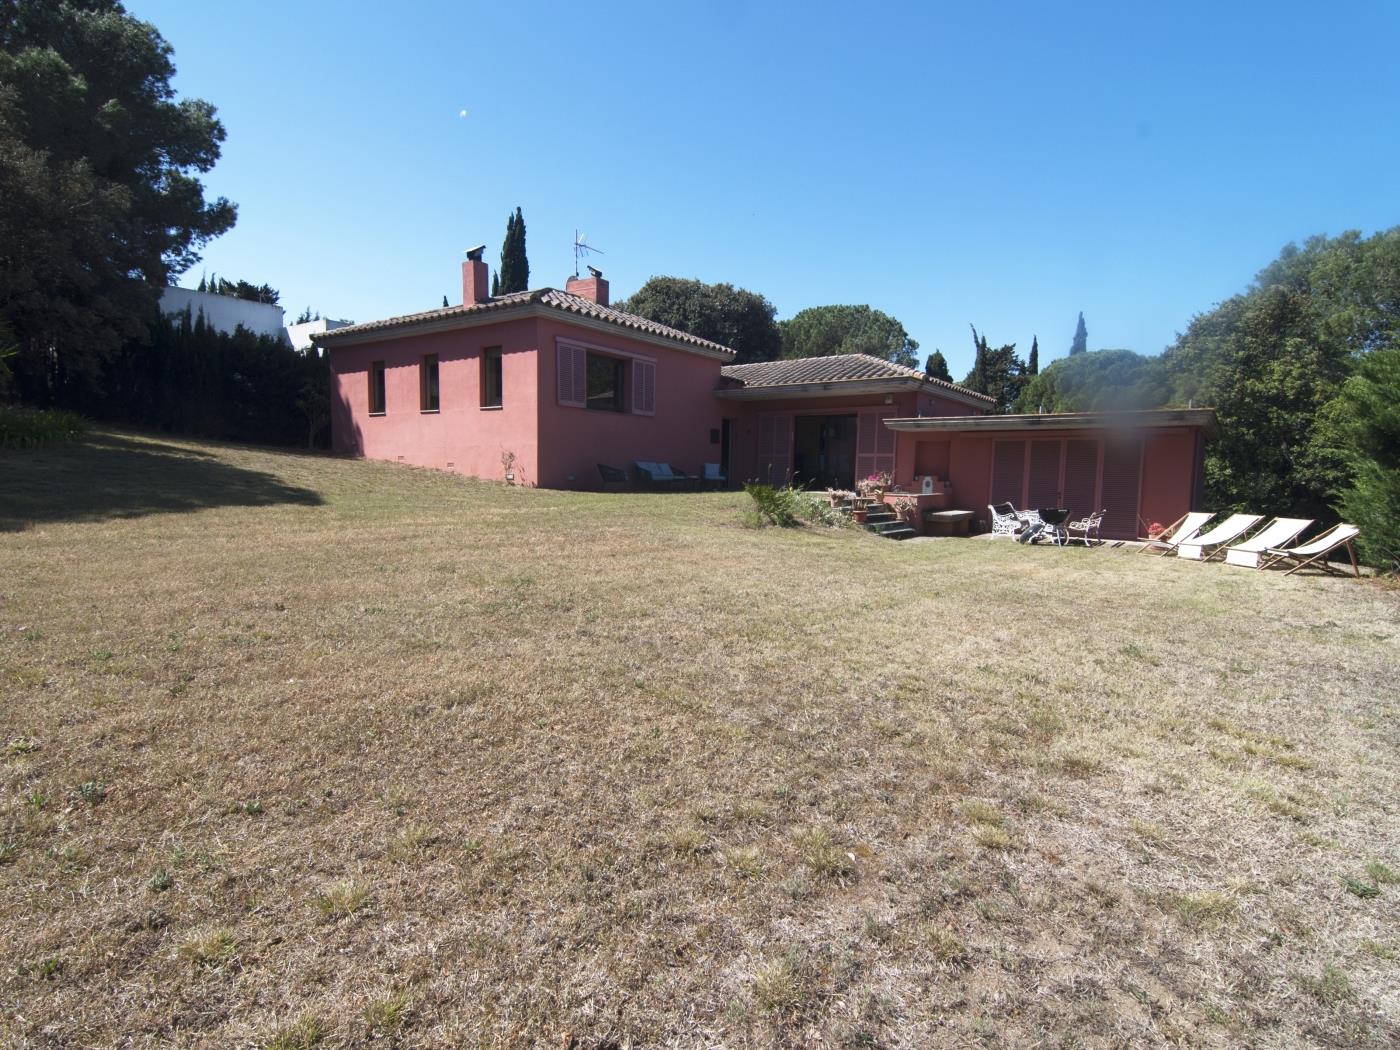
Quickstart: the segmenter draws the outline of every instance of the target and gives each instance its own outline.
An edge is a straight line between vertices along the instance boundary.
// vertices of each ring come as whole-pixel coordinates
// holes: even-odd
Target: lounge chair
[[[703,463],[701,481],[704,485],[722,489],[726,486],[728,481],[727,476],[720,463]]]
[[[991,516],[991,533],[992,537],[1001,536],[1014,537],[1029,525],[1040,523],[1040,516],[1034,511],[1017,511],[1013,504],[1006,502],[995,505],[987,505]]]
[[[1343,523],[1337,525],[1305,543],[1288,549],[1280,548],[1269,549],[1264,552],[1266,559],[1260,568],[1270,568],[1282,561],[1291,564],[1285,576],[1311,565],[1325,572],[1345,576],[1344,572],[1331,566],[1326,556],[1340,547],[1345,546],[1349,556],[1354,575],[1360,576],[1353,543],[1360,530],[1355,526]]]
[[[604,491],[619,491],[626,488],[628,484],[628,476],[625,470],[599,463],[597,467],[601,478]]]
[[[1243,542],[1223,549],[1225,563],[1244,567],[1259,568],[1264,551],[1271,549],[1284,548],[1313,523],[1312,519],[1276,518],[1264,528]],[[1211,557],[1222,552],[1220,548]]]
[[[1150,549],[1165,554],[1175,550],[1178,545],[1194,538],[1200,531],[1214,516],[1214,512],[1189,512],[1155,536],[1147,539],[1136,553],[1142,553]]]
[[[635,461],[634,465],[637,470],[639,479],[646,481],[655,486],[668,486],[672,487],[693,482],[699,479],[681,472],[674,471],[667,462]]]
[[[1077,520],[1070,522],[1064,527],[1067,535],[1065,543],[1082,542],[1086,547],[1103,543],[1100,534],[1101,525],[1107,511],[1102,509]]]
[[[1177,557],[1190,560],[1208,560],[1217,550],[1234,542],[1264,519],[1262,515],[1232,514],[1209,531],[1191,538],[1178,544],[1176,549]]]

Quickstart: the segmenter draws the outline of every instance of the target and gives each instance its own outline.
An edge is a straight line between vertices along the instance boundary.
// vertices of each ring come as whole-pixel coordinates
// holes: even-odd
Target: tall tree
[[[1078,316],[1077,324],[1069,354],[1075,355],[1087,352],[1087,331],[1082,310]]]
[[[493,294],[507,294],[529,290],[529,265],[526,252],[526,229],[521,208],[517,207],[515,213],[508,217],[498,273],[499,281],[498,288],[493,288]]]
[[[973,368],[961,384],[969,389],[979,393],[988,393],[986,388],[987,382],[986,372],[987,356],[987,347],[985,337],[979,335],[975,327],[970,325],[973,334],[975,355]]]
[[[102,362],[130,338],[147,333],[161,287],[198,261],[198,248],[233,225],[237,209],[223,197],[207,202],[199,175],[212,169],[226,134],[209,102],[174,97],[172,50],[153,25],[130,16],[116,0],[8,0],[0,5],[0,313],[19,346],[14,365],[18,394],[34,401],[62,404],[93,390]]]
[[[996,412],[1007,413],[1014,411],[1021,395],[1022,387],[1026,380],[1026,365],[1015,353],[1015,344],[1004,344],[997,348],[991,348],[984,334],[980,334],[972,327],[976,352],[974,367],[961,385],[980,393],[984,393],[996,399]]]
[[[918,345],[896,319],[867,305],[833,305],[807,308],[779,324],[782,340],[782,357],[797,358],[846,354],[865,354],[912,368],[916,366]]]
[[[941,380],[947,382],[953,382],[946,359],[940,350],[935,349],[926,359],[924,371],[929,378]]]
[[[1033,335],[1033,343],[1028,357],[1027,368],[1028,375],[1033,376],[1038,375],[1039,369],[1038,338]]]
[[[743,363],[778,359],[781,347],[781,338],[773,304],[760,294],[725,283],[709,284],[696,280],[654,275],[630,298],[612,304],[618,309],[636,314],[729,347],[736,352],[736,362]]]

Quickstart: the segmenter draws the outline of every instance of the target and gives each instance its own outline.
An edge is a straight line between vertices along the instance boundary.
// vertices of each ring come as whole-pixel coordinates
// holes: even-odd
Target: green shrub
[[[87,422],[76,414],[54,410],[41,410],[17,406],[0,406],[0,449],[8,448],[31,449],[72,441],[83,435],[87,429]]]
[[[1364,560],[1377,567],[1388,567],[1400,561],[1400,346],[1369,352],[1346,383],[1337,402],[1339,427],[1353,475],[1352,483],[1341,493],[1338,509],[1345,519],[1362,529],[1356,543]]]
[[[844,512],[832,506],[830,499],[824,494],[786,487],[778,488],[765,484],[747,483],[743,486],[755,505],[749,519],[759,526],[795,527],[805,524],[812,524],[839,527],[849,523],[849,518]]]

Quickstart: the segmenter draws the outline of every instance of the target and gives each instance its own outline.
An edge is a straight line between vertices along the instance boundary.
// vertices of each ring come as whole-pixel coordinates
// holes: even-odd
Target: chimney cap
[[[604,272],[592,265],[587,265],[587,269],[591,276],[595,278],[602,278]]]
[[[468,259],[474,261],[482,261],[482,256],[486,246],[482,244],[466,250],[465,253]]]

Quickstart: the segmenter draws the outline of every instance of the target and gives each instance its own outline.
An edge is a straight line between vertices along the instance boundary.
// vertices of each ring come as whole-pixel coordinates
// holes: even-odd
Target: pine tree
[[[508,217],[505,239],[503,243],[499,272],[499,294],[508,294],[527,290],[529,286],[529,267],[526,250],[526,229],[521,210],[518,206],[514,214]]]
[[[1035,375],[1039,373],[1038,352],[1038,338],[1033,335],[1033,343],[1029,355],[1027,367],[1027,371],[1028,375]]]
[[[927,356],[924,372],[929,378],[952,382],[951,374],[944,355],[937,349]]]
[[[1078,320],[1073,342],[1069,351],[1071,356],[1086,352],[1087,350],[1087,330],[1082,311],[1078,315]]]

